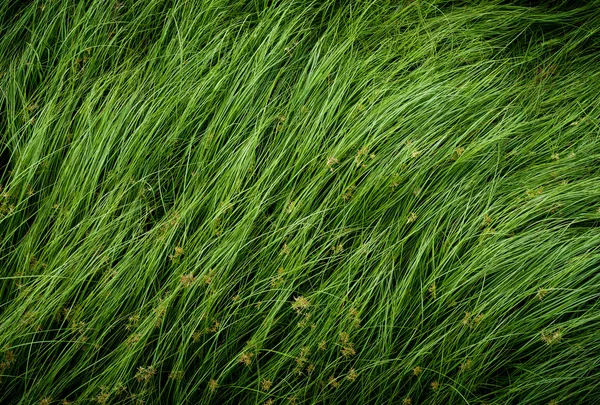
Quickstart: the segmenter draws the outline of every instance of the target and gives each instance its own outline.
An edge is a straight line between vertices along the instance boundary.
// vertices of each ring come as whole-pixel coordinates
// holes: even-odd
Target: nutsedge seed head
[[[343,348],[342,346],[341,353],[342,355],[347,358],[356,355],[356,351],[353,345],[353,343],[347,343]]]
[[[343,245],[344,244],[340,243],[339,244],[332,247],[331,250],[332,250],[334,254],[338,254],[343,252],[344,250]]]
[[[459,370],[462,372],[466,371],[470,369],[472,365],[472,361],[469,359],[468,358],[465,362],[460,365]]]
[[[539,288],[537,292],[537,293],[536,297],[540,300],[541,300],[546,296],[549,291],[548,289],[544,288]]]
[[[332,156],[330,157],[329,157],[327,161],[327,166],[331,169],[329,170],[333,171],[333,166],[339,163],[339,161],[336,157]]]
[[[562,331],[560,328],[554,331],[555,332],[548,333],[544,331],[541,332],[541,340],[545,342],[548,345],[552,345],[557,343],[561,341],[562,339]]]
[[[492,218],[486,213],[487,214],[484,214],[483,222],[485,226],[489,226],[492,222]]]
[[[299,297],[294,297],[294,302],[291,303],[292,308],[299,314],[300,314],[310,306],[310,303],[308,299],[307,299],[303,296],[297,296]]]
[[[415,222],[417,219],[418,218],[416,213],[412,212],[408,215],[407,220],[407,224],[409,224]]]
[[[435,283],[433,283],[428,289],[428,291],[431,295],[433,299],[436,299],[437,295],[437,288]]]
[[[260,384],[261,390],[265,391],[265,392],[270,390],[272,386],[272,382],[269,380],[263,379]]]
[[[474,325],[475,326],[479,325],[483,319],[484,318],[484,314],[482,312],[475,317],[473,321]]]
[[[138,367],[138,370],[135,375],[136,380],[140,382],[147,382],[156,374],[156,370],[154,366],[150,366],[146,367]]]
[[[187,274],[185,274],[181,276],[180,281],[183,287],[186,288],[190,287],[196,280],[196,277],[191,273]]]
[[[219,385],[216,379],[210,379],[208,384],[208,388],[211,393],[214,393],[217,389],[219,386]]]
[[[463,326],[464,325],[468,325],[470,323],[471,317],[471,313],[469,312],[465,312],[465,315],[462,321]]]
[[[106,387],[102,386],[103,387],[100,387],[101,392],[97,395],[96,400],[96,402],[100,404],[104,404],[108,403],[110,397],[110,393]]]
[[[247,366],[250,366],[252,362],[252,359],[254,355],[253,353],[246,352],[239,356],[239,362],[242,363]]]
[[[211,284],[215,276],[215,272],[213,269],[209,269],[208,273],[203,275],[201,278],[202,283],[206,285],[207,285]]]

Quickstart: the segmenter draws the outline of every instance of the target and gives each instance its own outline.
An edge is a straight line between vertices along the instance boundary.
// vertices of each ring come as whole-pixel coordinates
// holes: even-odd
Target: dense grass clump
[[[600,399],[600,1],[492,1],[122,0],[8,0],[0,3],[0,295],[0,402],[10,404],[318,404],[594,404]]]

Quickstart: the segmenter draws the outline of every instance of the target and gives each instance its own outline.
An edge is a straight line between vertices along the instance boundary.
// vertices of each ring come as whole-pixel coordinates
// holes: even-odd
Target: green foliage
[[[5,1],[0,7],[0,295],[0,402],[15,404],[227,404],[250,403],[554,404],[599,403],[600,307],[600,2],[419,1],[192,0],[188,1],[38,0],[27,2]]]

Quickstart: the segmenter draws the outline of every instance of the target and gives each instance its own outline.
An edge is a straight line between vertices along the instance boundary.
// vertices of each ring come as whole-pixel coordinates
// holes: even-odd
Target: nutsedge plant
[[[0,402],[8,404],[337,404],[584,404],[599,403],[600,311],[600,7],[599,1],[383,1],[67,0],[8,1],[0,3]]]

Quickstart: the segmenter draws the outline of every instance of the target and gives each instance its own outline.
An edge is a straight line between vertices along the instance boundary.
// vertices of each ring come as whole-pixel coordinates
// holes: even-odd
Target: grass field
[[[0,9],[0,404],[489,404],[600,404],[600,1],[175,0],[3,0]]]

